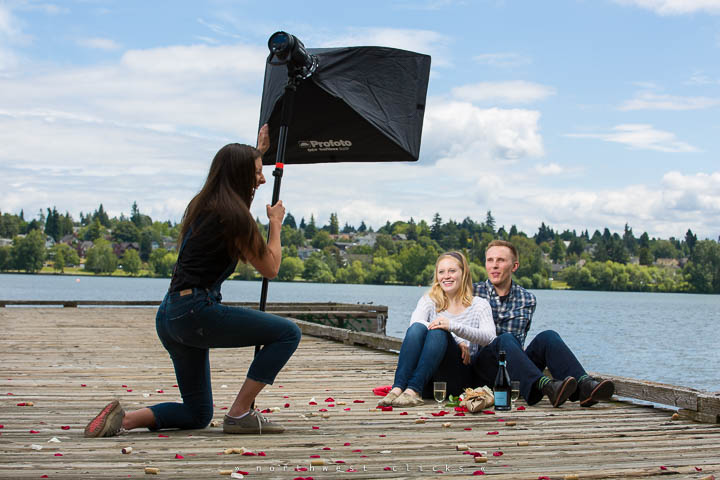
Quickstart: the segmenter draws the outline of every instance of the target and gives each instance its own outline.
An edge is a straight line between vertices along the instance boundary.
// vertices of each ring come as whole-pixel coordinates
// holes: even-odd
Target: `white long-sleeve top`
[[[459,314],[453,314],[447,311],[437,312],[435,304],[427,294],[421,297],[411,317],[410,324],[421,323],[428,327],[439,315],[449,320],[450,333],[458,344],[464,343],[469,344],[471,354],[475,353],[480,346],[485,346],[494,340],[496,336],[496,330],[492,314],[492,310],[487,300],[474,296],[472,304]]]

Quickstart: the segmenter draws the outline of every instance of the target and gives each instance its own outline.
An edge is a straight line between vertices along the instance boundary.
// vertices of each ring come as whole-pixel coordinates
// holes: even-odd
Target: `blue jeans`
[[[447,385],[447,394],[458,395],[467,387],[471,387],[472,371],[469,365],[462,365],[461,351],[454,339],[447,331],[440,329],[429,330],[424,324],[414,323],[408,328],[401,347],[393,386],[403,389],[410,388],[424,397],[429,398],[433,396],[432,385],[433,381],[445,381]]]
[[[473,360],[473,365],[478,382],[493,387],[498,368],[498,352],[503,349],[506,353],[507,368],[511,379],[520,381],[520,392],[530,406],[540,401],[543,395],[536,385],[537,380],[543,375],[543,371],[547,367],[554,379],[563,379],[570,375],[576,379],[587,373],[557,332],[551,330],[547,330],[538,334],[532,341],[525,350],[515,336],[509,333],[503,333],[477,353]],[[570,397],[570,401],[577,401],[577,392]]]
[[[159,308],[156,318],[156,330],[161,341],[173,361],[176,376],[183,403],[162,403],[150,407],[155,417],[155,429],[168,428],[192,429],[206,427],[213,417],[213,406],[209,359],[209,348],[231,348],[263,345],[249,367],[247,377],[261,383],[272,384],[276,376],[295,351],[301,336],[300,329],[290,320],[274,315],[246,308],[224,306],[219,301],[219,295],[202,289],[193,289],[193,294],[180,296],[179,292],[168,293]]]

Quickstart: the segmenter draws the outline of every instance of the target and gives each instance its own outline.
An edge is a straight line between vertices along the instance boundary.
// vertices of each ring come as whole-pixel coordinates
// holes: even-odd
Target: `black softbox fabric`
[[[422,54],[384,47],[349,47],[345,48],[308,49],[309,53],[318,56],[318,68],[311,77],[301,82],[297,89],[291,122],[288,128],[285,158],[287,164],[358,162],[416,161],[419,155],[423,119],[430,68],[430,56]],[[269,123],[271,146],[264,156],[263,163],[267,165],[275,164],[284,90],[288,80],[287,66],[266,64],[260,119],[260,124]]]

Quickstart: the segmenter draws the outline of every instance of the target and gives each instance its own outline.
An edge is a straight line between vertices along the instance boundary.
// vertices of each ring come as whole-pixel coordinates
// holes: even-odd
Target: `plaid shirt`
[[[491,307],[496,328],[496,334],[511,333],[524,345],[525,339],[531,325],[532,317],[536,307],[536,297],[531,293],[513,281],[506,301],[502,303],[490,280],[474,284],[474,295],[486,299]]]

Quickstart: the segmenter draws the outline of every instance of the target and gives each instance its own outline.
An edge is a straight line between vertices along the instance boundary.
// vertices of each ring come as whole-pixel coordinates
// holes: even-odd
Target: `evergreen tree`
[[[294,217],[291,213],[287,213],[284,220],[282,225],[291,227],[293,229],[297,229],[297,227],[296,222]]]
[[[304,234],[306,239],[311,239],[314,237],[318,230],[315,223],[314,214],[311,214],[310,221],[305,230]]]
[[[367,231],[367,227],[364,221],[365,220],[363,220],[357,230],[358,233],[363,233]]]
[[[307,227],[304,217],[302,217],[299,225],[299,229],[303,230],[304,231]]]
[[[692,229],[688,229],[685,236],[685,242],[688,248],[690,254],[692,254],[694,250],[694,248],[697,242],[697,236],[690,230]]]
[[[339,224],[337,216],[337,213],[331,213],[328,228],[328,232],[332,235],[337,235],[339,232]]]
[[[560,263],[564,260],[566,252],[565,246],[562,239],[559,235],[556,235],[553,242],[553,246],[550,253],[550,257],[555,264]]]
[[[350,223],[346,222],[341,232],[345,234],[347,234],[355,232],[355,228],[348,224]]]
[[[633,255],[637,252],[637,242],[631,229],[626,222],[624,229],[624,233],[622,239],[625,247],[630,254]]]
[[[430,238],[438,242],[441,238],[442,234],[442,219],[439,213],[435,213],[433,217],[431,226],[430,227]]]
[[[485,227],[486,226],[490,233],[495,233],[495,229],[496,223],[494,218],[490,210],[489,209],[486,213]]]
[[[407,239],[415,241],[418,240],[417,227],[413,218],[411,217],[409,221],[407,226],[408,226],[406,233]]]
[[[510,238],[514,237],[518,235],[518,231],[517,227],[513,224],[509,232],[509,236]]]
[[[93,220],[97,219],[105,228],[110,228],[111,224],[109,217],[105,211],[103,207],[102,202],[94,213],[92,218]]]

